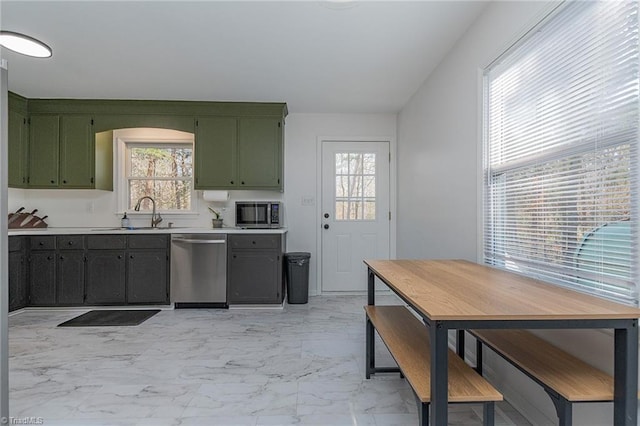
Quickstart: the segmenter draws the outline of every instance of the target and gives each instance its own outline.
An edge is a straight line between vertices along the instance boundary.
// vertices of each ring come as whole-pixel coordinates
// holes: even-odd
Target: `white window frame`
[[[484,100],[482,118],[482,137],[481,162],[482,166],[481,191],[481,219],[479,228],[482,236],[479,251],[479,261],[501,267],[499,263],[495,264],[495,255],[493,262],[485,256],[492,241],[487,239],[487,229],[499,229],[500,225],[499,220],[491,225],[488,211],[489,207],[487,192],[490,177],[487,168],[486,149],[488,149],[489,137],[487,125],[488,121],[488,94],[487,73],[495,64],[503,61],[513,50],[517,50],[520,45],[536,34],[541,27],[547,23],[547,19],[545,19],[525,36],[512,46],[495,61],[487,66],[482,76],[479,76],[483,87],[482,93]],[[637,283],[639,257],[638,252],[638,237],[637,233],[638,223],[638,182],[638,152],[640,141],[637,134],[635,138],[631,137],[628,141],[633,147],[630,161],[632,165],[629,177],[631,181],[631,198],[629,208],[631,212],[631,251],[630,256],[631,266],[631,283],[629,289],[632,293],[631,297],[636,300],[626,299],[620,301],[634,305],[638,305],[639,291]],[[553,19],[557,14],[561,14],[567,4],[557,8],[546,18]],[[587,292],[596,296],[606,297],[595,288]],[[561,280],[557,284],[566,285]],[[579,148],[574,154],[581,152]],[[573,288],[572,284],[567,286]],[[545,279],[544,276],[539,278]],[[503,266],[508,269],[508,266]]]
[[[179,139],[175,138],[168,139],[154,138],[122,137],[116,137],[114,147],[117,166],[116,190],[117,196],[117,208],[116,215],[121,215],[126,211],[128,216],[148,216],[150,212],[144,211],[136,211],[130,208],[128,204],[129,198],[129,174],[130,167],[129,146],[166,147],[174,147],[184,145],[189,145],[194,150],[194,142],[192,138]],[[156,210],[166,217],[175,217],[194,216],[198,215],[198,199],[194,186],[194,175],[189,179],[191,182],[191,209],[187,211],[167,210]]]

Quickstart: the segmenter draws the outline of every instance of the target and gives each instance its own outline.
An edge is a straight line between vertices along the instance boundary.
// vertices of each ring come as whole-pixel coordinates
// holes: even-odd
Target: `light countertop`
[[[131,229],[112,227],[48,227],[48,228],[8,229],[8,236],[33,235],[58,235],[81,234],[179,234],[188,233],[192,234],[196,233],[209,234],[283,234],[287,232],[286,228],[272,229],[244,229],[232,227],[215,228],[193,227],[174,227],[170,228],[166,227],[152,228],[135,228]]]

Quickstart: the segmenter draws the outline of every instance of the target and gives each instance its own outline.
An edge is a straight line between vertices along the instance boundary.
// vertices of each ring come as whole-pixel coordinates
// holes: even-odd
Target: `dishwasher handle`
[[[178,238],[173,238],[171,242],[195,243],[193,244],[226,244],[226,240],[214,239],[200,239]]]

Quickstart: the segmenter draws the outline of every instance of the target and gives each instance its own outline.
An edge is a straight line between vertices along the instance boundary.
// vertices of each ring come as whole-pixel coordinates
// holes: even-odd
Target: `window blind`
[[[638,201],[639,75],[640,62],[639,47],[638,2],[568,2],[485,70],[484,119],[484,263],[628,304],[637,305],[638,249]]]

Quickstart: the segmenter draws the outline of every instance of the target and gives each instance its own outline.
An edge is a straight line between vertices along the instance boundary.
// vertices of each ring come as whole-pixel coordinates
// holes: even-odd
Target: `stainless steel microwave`
[[[236,207],[236,227],[242,228],[263,229],[282,228],[282,205],[280,202],[262,201],[252,202],[244,201],[235,203]]]

